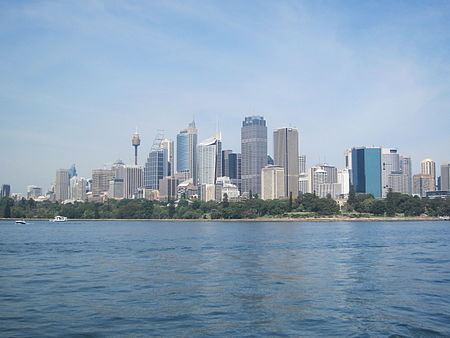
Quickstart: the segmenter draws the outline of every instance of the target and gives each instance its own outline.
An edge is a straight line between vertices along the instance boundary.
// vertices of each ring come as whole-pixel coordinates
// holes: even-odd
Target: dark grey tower
[[[261,195],[261,171],[267,164],[267,129],[266,122],[262,116],[249,116],[244,119],[241,130],[241,152],[242,156],[241,168],[242,194],[249,193]]]

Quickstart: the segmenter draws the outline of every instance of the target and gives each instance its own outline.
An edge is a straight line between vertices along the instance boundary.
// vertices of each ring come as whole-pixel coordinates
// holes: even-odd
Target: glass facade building
[[[364,193],[371,194],[376,198],[381,198],[382,196],[381,162],[381,148],[379,147],[366,148],[365,146],[360,148],[353,148],[351,157],[352,161],[352,183],[356,193]]]
[[[188,177],[191,178],[196,179],[197,155],[196,149],[197,147],[197,130],[195,126],[195,122],[193,120],[186,129],[179,131],[181,132],[177,135],[176,156],[176,166],[177,172],[182,173],[188,173]]]
[[[249,193],[261,195],[261,171],[267,164],[267,129],[266,122],[262,116],[251,116],[245,118],[242,124],[241,131],[241,165],[242,193],[244,194]]]
[[[149,154],[147,161],[144,168],[144,187],[150,189],[159,190],[159,180],[166,176],[168,172],[168,159],[167,152],[163,148],[158,150],[152,150]]]

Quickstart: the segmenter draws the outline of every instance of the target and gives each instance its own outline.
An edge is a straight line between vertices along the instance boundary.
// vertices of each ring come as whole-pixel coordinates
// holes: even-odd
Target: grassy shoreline
[[[450,221],[450,219],[426,216],[427,217],[420,216],[416,217],[317,217],[295,218],[268,218],[268,217],[249,219],[108,219],[68,219],[68,222],[75,221],[136,221],[167,222],[384,222],[415,221]],[[30,221],[49,221],[49,219],[43,218],[23,218],[23,220]],[[0,218],[3,221],[16,221],[16,218]]]

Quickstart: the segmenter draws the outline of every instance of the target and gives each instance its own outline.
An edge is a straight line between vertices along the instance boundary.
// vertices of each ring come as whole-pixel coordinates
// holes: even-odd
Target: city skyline
[[[308,167],[325,161],[342,169],[345,149],[362,146],[394,147],[411,157],[414,175],[420,172],[420,160],[432,158],[438,167],[449,160],[450,138],[449,100],[450,4],[444,1],[420,2],[347,2],[343,4],[281,1],[277,2],[264,1],[258,4],[209,2],[200,8],[193,2],[164,2],[123,4],[108,2],[32,2],[3,2],[0,6],[2,56],[0,54],[0,134],[2,165],[0,172],[0,184],[11,184],[12,192],[26,193],[27,185],[36,185],[47,189],[57,168],[67,168],[75,162],[80,176],[89,177],[92,169],[108,167],[119,158],[128,164],[134,163],[134,152],[130,144],[130,136],[137,125],[142,140],[139,150],[139,164],[143,165],[157,130],[164,129],[166,137],[174,141],[178,132],[195,117],[199,140],[209,137],[219,125],[223,135],[223,148],[240,152],[240,125],[244,116],[263,115],[268,124],[268,154],[272,153],[272,131],[286,125],[298,128],[301,141],[301,153],[308,157]]]

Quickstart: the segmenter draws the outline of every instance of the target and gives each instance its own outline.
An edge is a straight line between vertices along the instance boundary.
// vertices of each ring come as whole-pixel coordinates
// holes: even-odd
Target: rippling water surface
[[[130,335],[195,336],[204,335],[223,336],[278,335],[317,336],[450,336],[450,222],[270,223],[233,222],[221,223],[171,222],[69,222],[65,224],[39,222],[23,225],[2,221],[0,225],[0,336],[58,336],[65,335],[117,336]]]

